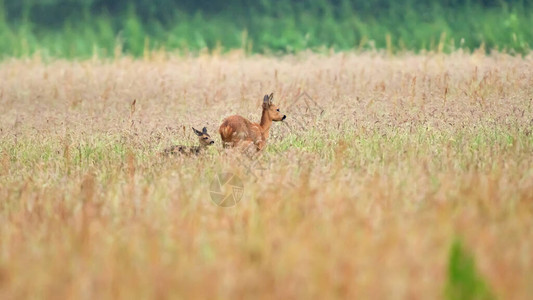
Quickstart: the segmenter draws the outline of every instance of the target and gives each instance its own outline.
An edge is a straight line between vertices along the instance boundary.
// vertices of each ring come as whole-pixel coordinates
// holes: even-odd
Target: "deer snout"
[[[214,144],[215,142],[214,141],[210,141],[209,145],[210,144]]]
[[[286,119],[286,115],[283,115],[282,120],[281,118],[282,121]]]

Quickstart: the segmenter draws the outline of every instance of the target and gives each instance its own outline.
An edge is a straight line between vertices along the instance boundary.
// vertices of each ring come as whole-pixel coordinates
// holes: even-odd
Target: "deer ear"
[[[207,134],[207,128],[205,127],[203,127],[202,132],[203,134]]]
[[[273,94],[272,92],[269,96],[269,104],[272,104],[273,98]]]
[[[196,130],[196,129],[192,127],[193,130],[197,136],[201,136],[202,134],[202,132],[198,130]]]
[[[263,101],[263,108],[267,109],[270,105],[269,96],[267,95],[265,95]]]

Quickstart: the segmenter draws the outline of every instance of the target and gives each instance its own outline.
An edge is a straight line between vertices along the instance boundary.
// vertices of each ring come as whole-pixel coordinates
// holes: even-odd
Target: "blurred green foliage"
[[[495,297],[488,285],[478,273],[475,263],[473,255],[465,249],[461,241],[457,238],[450,249],[448,267],[448,280],[445,291],[446,299],[453,300],[488,300],[495,299]]]
[[[311,49],[315,51],[365,49],[381,48],[393,52],[408,50],[418,51],[427,50],[450,51],[459,48],[473,49],[484,45],[487,50],[494,49],[523,53],[529,51],[533,41],[533,5],[528,1],[478,0],[447,0],[439,1],[407,0],[403,1],[385,0],[298,0],[258,1],[250,3],[243,0],[209,1],[173,0],[0,0],[0,56],[27,56],[39,51],[43,55],[65,57],[111,56],[118,51],[140,56],[147,50],[160,49],[187,51],[195,51],[207,48],[224,50],[240,48],[253,52],[284,53]]]

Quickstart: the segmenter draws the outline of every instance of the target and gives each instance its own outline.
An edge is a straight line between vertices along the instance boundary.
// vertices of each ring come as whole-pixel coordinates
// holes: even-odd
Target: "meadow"
[[[244,54],[240,51],[180,56],[150,50],[141,58],[118,55],[114,59],[93,57],[85,60],[45,60],[38,56],[0,61],[0,299],[219,298],[331,298],[418,299],[458,298],[461,292],[477,298],[527,299],[533,292],[533,57],[457,50],[449,54],[434,53],[389,55],[381,52],[315,54],[307,52],[279,57]],[[217,130],[224,117],[237,113],[259,122],[262,96],[271,92],[287,118],[285,122],[273,124],[267,148],[260,156],[252,159],[237,151],[223,150]],[[243,199],[234,207],[222,208],[210,201],[210,184],[218,173],[231,172],[243,180]],[[197,139],[190,128],[206,127],[217,143],[200,156],[160,157],[158,153],[171,144],[197,145]]]

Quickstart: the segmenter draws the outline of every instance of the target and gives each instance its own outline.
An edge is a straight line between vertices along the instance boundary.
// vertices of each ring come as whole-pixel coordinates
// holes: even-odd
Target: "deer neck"
[[[199,149],[203,150],[207,149],[208,145],[209,144],[201,143],[200,142],[200,146]]]
[[[196,149],[202,150],[206,148],[207,148],[207,144],[206,144],[201,140],[199,140],[199,146],[196,147]]]
[[[272,124],[272,120],[269,115],[267,109],[263,109],[260,124],[259,124],[261,128],[263,136],[266,138],[268,137],[270,128]]]

